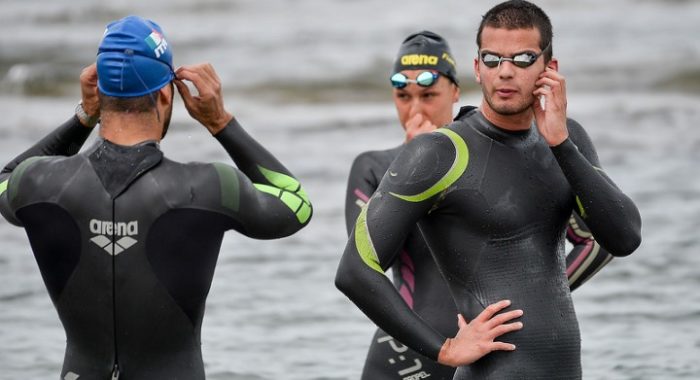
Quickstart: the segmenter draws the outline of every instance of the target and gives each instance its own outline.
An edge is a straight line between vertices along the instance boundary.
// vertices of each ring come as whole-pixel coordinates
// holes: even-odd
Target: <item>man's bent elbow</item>
[[[356,273],[356,268],[351,265],[344,265],[344,259],[341,259],[341,262],[337,270],[335,278],[335,285],[337,289],[350,299],[353,300],[355,295],[363,292],[358,290],[358,284],[364,283],[359,277],[359,273]]]
[[[335,278],[335,285],[338,290],[345,294],[347,294],[350,289],[351,285],[350,275],[346,271],[341,268],[338,268]]]
[[[270,240],[288,237],[295,234],[308,225],[311,219],[311,212],[308,216],[302,219],[297,215],[295,216],[279,217],[279,215],[273,215],[268,218],[256,219],[253,223],[249,223],[241,232],[247,236],[255,239],[266,240]]]
[[[608,246],[603,245],[604,248],[612,255],[616,257],[623,257],[631,255],[641,244],[641,231],[637,229],[638,230],[629,231],[625,234],[623,238],[619,238],[607,245]]]

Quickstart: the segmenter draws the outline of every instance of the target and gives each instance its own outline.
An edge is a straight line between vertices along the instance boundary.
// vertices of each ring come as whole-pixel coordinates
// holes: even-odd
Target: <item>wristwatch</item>
[[[100,120],[99,116],[95,115],[91,116],[87,114],[82,105],[82,99],[78,104],[75,109],[75,113],[83,125],[91,128],[95,126]]]

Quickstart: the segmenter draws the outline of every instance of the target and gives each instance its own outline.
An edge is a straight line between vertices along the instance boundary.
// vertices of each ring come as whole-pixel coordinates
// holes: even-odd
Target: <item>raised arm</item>
[[[570,119],[566,122],[569,130],[569,138],[557,146],[552,147],[552,151],[571,186],[576,197],[577,206],[575,210],[585,223],[597,242],[609,253],[614,256],[625,256],[631,254],[639,245],[641,241],[641,217],[636,206],[628,196],[623,193],[605,173],[602,169],[593,145],[585,130],[577,123]]]
[[[515,324],[503,324],[522,312],[516,311],[504,313],[494,317],[495,313],[508,306],[505,302],[490,306],[469,325],[461,319],[460,330],[455,338],[446,338],[429,326],[410,309],[384,273],[398,251],[405,237],[420,219],[427,214],[436,203],[441,194],[461,175],[466,167],[466,148],[463,141],[454,131],[443,129],[435,133],[418,137],[408,144],[391,166],[374,194],[357,219],[336,274],[336,286],[344,293],[377,325],[392,336],[413,349],[445,365],[457,366],[467,364],[494,350],[513,349],[511,345],[492,341],[500,334],[520,328]]]
[[[184,66],[175,71],[178,78],[175,82],[190,115],[201,123],[221,144],[236,164],[239,169],[219,164],[215,165],[218,173],[224,200],[234,211],[242,216],[238,220],[238,229],[248,236],[259,238],[275,238],[290,235],[309,223],[312,213],[312,207],[307,195],[301,185],[287,169],[269,152],[248,134],[224,107],[220,80],[210,63],[189,66]],[[198,95],[192,95],[183,80],[190,81],[195,85]]]
[[[13,172],[23,162],[31,158],[43,156],[68,156],[76,154],[87,139],[94,128],[97,119],[99,115],[99,101],[97,95],[97,78],[96,65],[92,64],[82,70],[80,77],[81,93],[81,103],[79,107],[82,112],[77,112],[68,120],[31,147],[20,154],[4,166],[0,174],[0,212],[8,221],[19,226],[19,222],[10,208],[7,189]]]
[[[566,273],[569,280],[569,286],[572,291],[576,289],[592,277],[612,260],[613,256],[604,248],[600,245],[578,213],[573,212],[569,222],[566,234],[567,240],[573,244],[572,250],[567,254],[566,261],[567,266]],[[593,146],[585,133],[585,131],[577,122],[572,119],[567,119],[567,128],[569,131],[569,136],[580,145],[579,150],[588,162],[600,167],[599,159]]]
[[[577,206],[575,210],[582,218],[600,244],[613,256],[625,256],[630,254],[641,244],[641,219],[638,209],[629,197],[623,193],[603,171],[589,137],[579,125],[566,117],[566,85],[564,77],[553,68],[547,67],[536,83],[537,88],[533,93],[536,97],[545,99],[544,106],[540,106],[540,102],[534,102],[532,107],[539,132],[549,145],[557,161],[575,194]]]
[[[312,206],[302,186],[282,164],[239,126],[235,119],[231,119],[228,126],[215,136],[239,167],[240,171],[228,165],[215,164],[218,173],[222,191],[231,202],[235,202],[240,226],[239,231],[251,237],[260,238],[276,238],[291,235],[309,223],[312,215]]]

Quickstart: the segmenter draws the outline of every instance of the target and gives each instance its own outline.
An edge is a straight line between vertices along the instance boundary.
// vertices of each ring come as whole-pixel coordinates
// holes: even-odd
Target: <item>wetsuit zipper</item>
[[[116,211],[114,198],[112,201],[112,232],[111,236],[112,274],[112,291],[113,313],[113,331],[114,353],[114,362],[111,380],[118,380],[120,375],[119,364],[119,359],[117,339],[117,318],[116,283],[116,246],[115,233],[116,219],[115,215]]]

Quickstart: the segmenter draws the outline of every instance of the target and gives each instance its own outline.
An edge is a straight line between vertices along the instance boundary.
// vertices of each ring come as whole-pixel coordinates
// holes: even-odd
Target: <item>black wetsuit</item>
[[[614,255],[628,255],[639,245],[641,221],[636,207],[603,173],[592,145],[584,130],[571,119],[568,123],[570,138],[559,146],[550,149],[534,127],[522,132],[506,132],[489,123],[478,110],[467,110],[459,115],[456,122],[430,134],[418,136],[405,147],[391,165],[378,188],[358,218],[337,272],[336,285],[381,328],[406,345],[435,360],[446,337],[413,313],[383,272],[392,264],[401,250],[404,240],[417,223],[447,283],[459,311],[470,321],[488,305],[503,299],[513,300],[512,308],[524,309],[523,329],[498,338],[517,345],[516,351],[491,353],[470,366],[459,367],[454,379],[497,379],[542,378],[575,379],[581,377],[579,331],[567,281],[563,248],[566,227],[573,210],[581,215],[601,245]]]
[[[165,158],[154,141],[131,146],[120,146],[101,139],[90,149],[71,157],[56,156],[76,153],[90,131],[73,118],[7,166],[0,175],[0,211],[10,221],[25,228],[46,286],[66,332],[67,344],[61,379],[109,379],[118,371],[122,380],[205,379],[200,340],[202,318],[224,232],[232,229],[251,237],[264,239],[277,238],[292,234],[307,224],[311,216],[311,206],[301,186],[277,160],[245,132],[234,120],[216,137],[238,166],[204,163],[178,163]]]
[[[410,308],[437,331],[446,336],[454,336],[457,331],[456,315],[457,310],[446,284],[442,278],[427,246],[418,229],[414,228],[409,234],[398,255],[391,265],[394,285]],[[372,339],[362,373],[362,380],[414,380],[426,378],[437,380],[452,379],[455,371],[454,367],[444,366],[421,355],[397,341],[379,328]],[[376,190],[393,160],[398,156],[404,144],[392,149],[362,152],[354,161],[349,176],[346,195],[345,214],[347,232],[351,232],[362,208]],[[586,281],[611,260],[613,256],[600,247],[576,213],[572,213],[565,237],[574,245],[566,258],[566,271],[570,287],[572,291]],[[463,107],[462,112],[467,112],[474,107]]]

